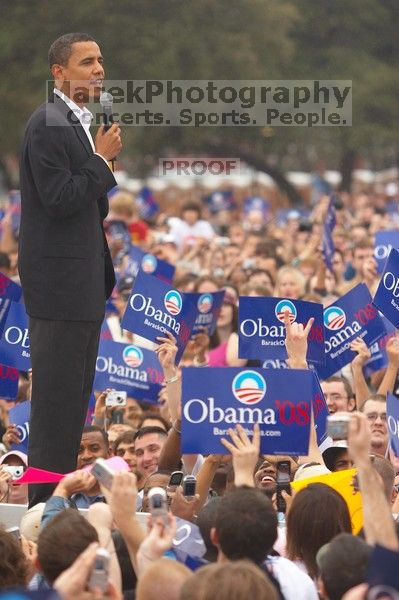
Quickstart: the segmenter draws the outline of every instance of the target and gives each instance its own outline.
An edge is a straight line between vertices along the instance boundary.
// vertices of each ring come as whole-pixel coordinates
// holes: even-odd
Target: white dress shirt
[[[93,114],[85,107],[81,108],[72,100],[61,91],[54,87],[54,93],[61,98],[75,115],[80,122],[86,134],[94,153],[101,157],[105,161],[108,167],[108,161],[100,154],[96,152],[94,142],[90,131],[90,127],[93,119]]]

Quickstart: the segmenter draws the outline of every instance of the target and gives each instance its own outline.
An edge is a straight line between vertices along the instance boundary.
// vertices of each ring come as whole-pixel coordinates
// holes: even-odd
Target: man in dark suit
[[[102,224],[108,212],[107,192],[117,184],[108,164],[121,150],[120,128],[115,124],[107,131],[100,127],[94,142],[89,131],[89,112],[84,106],[90,98],[99,99],[104,79],[103,59],[99,47],[91,37],[85,34],[66,34],[53,43],[49,52],[49,62],[55,85],[54,95],[34,112],[27,125],[21,155],[21,184],[22,206],[19,253],[19,270],[29,322],[32,370],[32,406],[30,426],[29,466],[65,473],[75,470],[78,450],[93,382],[100,330],[106,303],[115,283],[113,267]],[[52,487],[42,483],[30,489],[30,505],[43,501],[51,494]]]

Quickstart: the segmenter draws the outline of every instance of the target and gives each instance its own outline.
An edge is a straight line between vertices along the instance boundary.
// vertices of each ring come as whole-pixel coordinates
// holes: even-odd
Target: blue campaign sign
[[[139,269],[142,269],[145,273],[150,274],[166,282],[171,284],[173,280],[175,272],[175,267],[169,263],[150,254],[146,253],[138,247],[132,244],[129,254],[129,261],[124,275],[127,276],[136,277]]]
[[[173,335],[177,341],[178,351],[175,359],[177,365],[190,338],[197,315],[197,306],[182,293],[157,278],[139,271],[134,283],[132,291],[121,323],[122,327],[153,342],[157,342],[157,338],[167,331]]]
[[[97,357],[95,377],[93,389],[97,391],[102,391],[109,388],[127,392],[129,396],[139,400],[147,400],[156,403],[163,379],[163,372],[156,354],[152,351],[135,345],[116,342],[108,340],[101,340]]]
[[[2,299],[6,298],[15,302],[19,302],[21,298],[22,294],[22,290],[21,286],[16,283],[9,278],[7,276],[0,272],[0,298]]]
[[[317,364],[325,364],[323,316],[323,306],[318,303],[278,298],[239,297],[239,357],[250,359],[280,359],[285,360],[287,356],[285,345],[286,332],[284,322],[284,312],[289,311],[291,323],[295,321],[306,325],[310,317],[314,317],[315,321],[309,333],[307,360]]]
[[[0,364],[0,398],[9,400],[13,400],[17,397],[18,389],[19,372],[16,369]]]
[[[388,429],[389,433],[390,445],[396,457],[399,457],[399,399],[395,396],[388,392],[387,397],[387,419]]]
[[[397,329],[399,329],[399,252],[392,248],[388,258],[385,264],[384,272],[383,273],[373,301],[374,304]]]
[[[356,338],[361,337],[369,347],[386,334],[383,322],[378,312],[373,305],[370,293],[366,285],[361,283],[324,310],[325,342],[326,363],[324,367],[315,365],[320,379],[328,378],[354,359],[356,352],[350,350],[349,346]]]
[[[336,224],[336,219],[333,196],[332,198],[331,196],[329,204],[324,225],[322,243],[322,252],[324,261],[327,268],[332,272],[333,268],[332,259],[333,261],[333,255],[335,251],[335,247],[332,235],[334,229]]]
[[[0,341],[0,364],[24,371],[28,371],[31,367],[30,356],[30,344],[28,334],[28,318],[23,304],[10,301],[11,303],[2,335]]]
[[[313,388],[313,377],[311,371],[287,369],[282,378],[281,373],[271,370],[266,372],[260,369],[219,368],[184,368],[182,378],[182,453],[223,454],[229,453],[220,442],[221,437],[229,438],[227,429],[239,423],[246,429],[248,435],[252,435],[254,423],[259,423],[261,430],[261,454],[272,454],[307,455],[309,443],[311,404]]]
[[[399,249],[399,231],[395,230],[391,231],[380,231],[376,233],[375,237],[375,241],[374,256],[377,262],[377,269],[379,273],[383,273],[386,261],[392,249],[392,248]]]
[[[142,219],[149,219],[153,217],[159,210],[159,206],[154,197],[151,190],[145,185],[141,190],[136,196],[136,203],[139,209],[139,214]]]
[[[29,426],[31,407],[31,401],[25,401],[18,404],[9,411],[9,421],[17,426],[19,437],[21,444],[12,443],[10,447],[11,450],[18,450],[27,454],[28,454]]]
[[[252,196],[245,199],[244,204],[244,213],[247,214],[252,211],[261,211],[263,215],[266,219],[269,215],[271,206],[269,201],[261,197],[256,196]]]
[[[329,412],[325,398],[321,388],[318,376],[316,372],[312,370],[313,380],[313,387],[312,406],[317,439],[317,443],[322,452],[328,447],[332,445],[332,439],[327,436],[327,419]]]
[[[222,211],[230,211],[236,208],[236,203],[232,191],[218,191],[214,192],[204,199],[209,209],[212,214],[216,214]]]
[[[369,349],[371,353],[371,357],[366,362],[363,367],[363,370],[365,377],[369,377],[373,373],[388,366],[388,358],[386,348],[389,339],[396,335],[396,328],[383,316],[381,316],[386,331],[386,335],[373,344]]]
[[[225,290],[211,293],[186,293],[184,296],[192,301],[191,302],[197,306],[197,315],[192,332],[193,335],[202,331],[206,330],[209,336],[212,335],[216,327],[216,323],[224,300]]]

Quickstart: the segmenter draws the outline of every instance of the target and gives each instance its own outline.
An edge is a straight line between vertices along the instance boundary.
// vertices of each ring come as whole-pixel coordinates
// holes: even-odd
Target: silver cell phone
[[[330,415],[327,418],[327,435],[334,440],[346,440],[348,437],[348,431],[350,416],[342,413]]]
[[[89,589],[93,590],[95,588],[100,590],[104,594],[108,591],[109,575],[109,567],[110,555],[108,551],[103,548],[99,548],[96,553],[95,560],[91,572],[88,584]]]
[[[164,489],[160,487],[153,487],[148,493],[148,497],[149,509],[152,517],[162,517],[166,526],[168,522],[168,506],[167,495]]]
[[[190,475],[186,475],[183,480],[182,486],[183,488],[183,494],[187,499],[191,499],[195,497],[196,489],[196,479],[194,476]]]
[[[94,463],[91,472],[96,479],[105,487],[110,490],[112,486],[113,479],[115,472],[107,463],[104,458],[98,458]]]

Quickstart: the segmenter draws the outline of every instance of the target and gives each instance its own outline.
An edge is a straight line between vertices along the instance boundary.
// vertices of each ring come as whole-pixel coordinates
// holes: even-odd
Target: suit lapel
[[[52,98],[51,97],[49,101],[54,103],[57,107],[67,119],[68,123],[74,130],[79,140],[84,147],[89,157],[93,154],[93,150],[89,140],[85,131],[83,127],[80,122],[76,123],[71,121],[69,117],[70,113],[70,109],[67,105],[58,95],[54,94]]]

